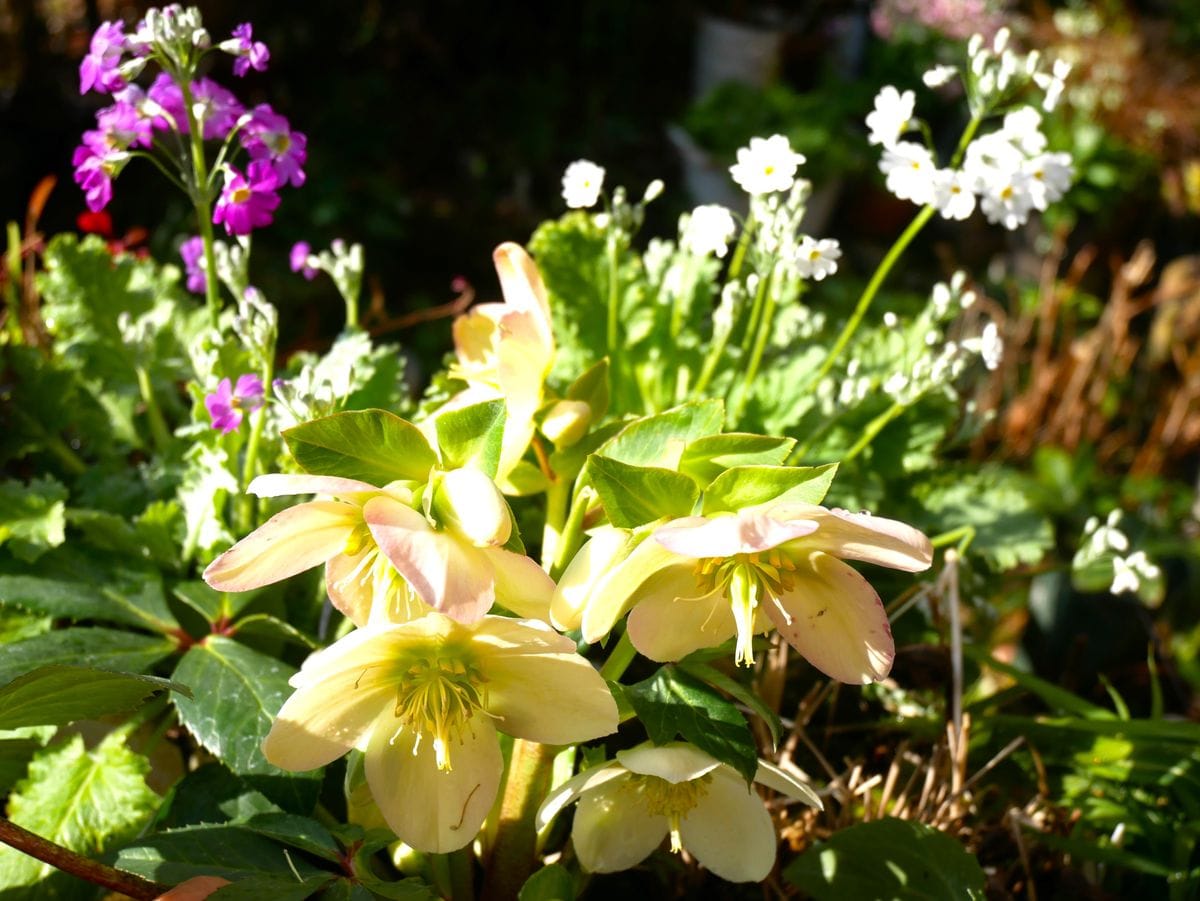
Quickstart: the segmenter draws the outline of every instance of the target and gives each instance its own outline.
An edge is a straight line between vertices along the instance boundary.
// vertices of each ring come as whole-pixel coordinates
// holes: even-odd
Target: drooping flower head
[[[239,427],[246,413],[255,411],[262,405],[264,392],[262,381],[258,376],[247,374],[239,377],[235,387],[229,378],[221,379],[217,390],[205,397],[205,405],[211,418],[213,427],[225,433],[229,433]],[[192,290],[192,280],[189,274],[189,290]],[[202,256],[203,248],[202,243],[199,251]]]
[[[80,63],[80,94],[84,94],[93,89],[100,93],[110,93],[123,87],[125,83],[119,72],[120,63],[126,48],[126,39],[123,21],[110,22],[102,23],[92,37],[89,52]]]
[[[777,839],[772,821],[760,797],[735,770],[692,745],[676,742],[661,746],[645,745],[617,752],[615,760],[581,773],[552,792],[536,815],[539,827],[545,827],[561,809],[578,800],[572,833],[573,848],[585,870],[604,874],[628,869],[642,862],[670,836],[672,853],[686,849],[698,862],[723,879],[734,882],[759,882],[770,873],[776,858]],[[760,761],[754,781],[820,809],[823,805],[810,788],[768,762]]]
[[[749,194],[758,195],[790,190],[794,184],[797,167],[805,162],[806,158],[792,149],[786,136],[776,134],[768,138],[751,138],[749,146],[737,150],[737,161],[730,169],[733,180]]]
[[[656,661],[678,660],[697,649],[716,646],[736,636],[736,662],[753,663],[752,636],[774,629],[823,673],[844,682],[861,683],[880,680],[888,673],[895,652],[887,616],[875,590],[842,559],[860,560],[912,573],[929,568],[933,552],[925,535],[895,520],[798,503],[772,501],[733,513],[682,518],[659,527],[629,550],[636,539],[617,529],[603,530],[584,546],[560,581],[552,606],[552,618],[559,628],[581,627],[589,644],[605,636],[628,609],[628,635],[640,653]]]
[[[562,179],[562,195],[568,207],[574,209],[585,209],[594,206],[598,200],[605,176],[605,169],[588,160],[577,160],[568,166]]]
[[[234,74],[239,77],[244,77],[251,68],[259,72],[265,71],[270,57],[269,50],[264,43],[252,40],[252,24],[244,23],[235,27],[232,39],[220,43],[220,49],[235,56],[233,68]]]
[[[225,174],[225,184],[214,210],[213,219],[214,224],[223,224],[229,235],[245,235],[256,229],[271,224],[274,212],[281,200],[276,192],[279,183],[277,175],[268,161],[259,160],[249,163],[245,176],[232,165],[227,166]]]
[[[204,241],[199,235],[187,239],[181,245],[179,251],[185,267],[187,289],[193,293],[202,294],[206,291],[207,281],[204,266]],[[259,388],[260,396],[262,388],[260,383]],[[228,383],[227,378],[222,384]]]
[[[306,147],[306,137],[303,133],[292,131],[286,117],[275,113],[269,104],[260,104],[251,111],[249,121],[243,126],[242,142],[252,160],[269,160],[281,183],[289,183],[294,187],[303,186],[306,177],[303,168],[307,158]]]
[[[407,623],[366,626],[309,658],[290,683],[297,689],[280,711],[262,748],[267,761],[291,771],[307,770],[326,765],[355,747],[363,748],[366,779],[383,816],[400,839],[418,851],[446,853],[471,842],[493,804],[504,765],[496,732],[551,745],[581,742],[614,732],[618,724],[617,707],[602,677],[576,652],[574,642],[541,624],[490,615],[468,626],[435,613]]]

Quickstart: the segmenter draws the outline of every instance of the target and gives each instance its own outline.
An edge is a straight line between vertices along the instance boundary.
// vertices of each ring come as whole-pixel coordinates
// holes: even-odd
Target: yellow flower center
[[[241,187],[234,189],[231,193],[231,202],[238,204],[244,203],[251,197],[251,191],[249,187]]]
[[[651,815],[661,815],[667,817],[671,838],[671,851],[678,854],[682,849],[680,834],[680,825],[682,817],[688,814],[707,795],[712,779],[711,773],[695,779],[674,783],[657,776],[633,773],[627,788]]]
[[[796,570],[795,562],[776,548],[763,553],[741,554],[723,558],[703,558],[697,561],[695,575],[703,597],[720,590],[728,595],[737,629],[736,663],[748,666],[754,663],[752,642],[757,611],[764,598],[773,602],[794,586],[792,575]]]
[[[452,743],[461,744],[464,732],[475,713],[485,707],[487,702],[486,681],[471,654],[440,645],[424,653],[417,651],[398,663],[397,671],[400,680],[397,686],[394,714],[401,727],[417,734],[415,752],[426,735],[431,737],[439,770],[452,770],[450,755]]]

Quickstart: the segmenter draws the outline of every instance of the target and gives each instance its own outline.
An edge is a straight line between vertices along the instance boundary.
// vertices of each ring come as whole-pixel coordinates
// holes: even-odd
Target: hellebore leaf
[[[632,528],[665,517],[677,518],[690,515],[700,492],[693,481],[683,474],[666,469],[630,465],[598,455],[588,457],[587,473],[602,503],[611,523],[620,528]]]
[[[748,507],[776,500],[820,504],[829,489],[837,470],[837,463],[814,467],[762,466],[736,466],[719,475],[704,491],[703,515],[715,512],[737,512]]]
[[[39,725],[65,725],[78,720],[125,712],[138,706],[151,694],[160,690],[174,690],[190,696],[190,690],[181,684],[152,676],[114,672],[82,666],[52,665],[41,667],[18,677],[0,687],[0,730]]]
[[[627,464],[677,469],[686,446],[697,439],[719,434],[724,418],[724,404],[716,398],[685,404],[662,413],[633,420],[599,448],[598,452],[604,456]]]
[[[732,468],[759,464],[777,466],[784,463],[795,444],[795,439],[743,433],[726,433],[701,438],[688,444],[679,463],[679,471],[691,476],[703,489],[724,472]]]
[[[443,468],[450,469],[470,466],[482,471],[492,478],[496,477],[501,452],[506,414],[504,400],[491,400],[441,414],[435,421]]]
[[[381,486],[397,480],[424,481],[438,460],[427,440],[417,427],[402,418],[384,410],[373,409],[339,413],[301,424],[287,430],[283,433],[289,449],[302,469],[309,473],[353,479]]]

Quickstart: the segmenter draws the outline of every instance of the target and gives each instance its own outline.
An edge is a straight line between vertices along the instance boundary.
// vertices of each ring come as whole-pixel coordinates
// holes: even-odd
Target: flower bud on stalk
[[[446,473],[435,486],[432,501],[432,511],[439,522],[456,530],[478,547],[493,547],[505,545],[511,534],[512,524],[507,505],[495,484],[487,475],[475,469],[461,468]]]

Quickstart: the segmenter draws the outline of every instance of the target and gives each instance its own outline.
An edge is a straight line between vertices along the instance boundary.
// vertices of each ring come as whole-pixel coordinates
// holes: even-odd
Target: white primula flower
[[[737,162],[729,170],[736,183],[750,195],[759,195],[788,190],[792,187],[798,166],[806,161],[803,155],[793,151],[787,138],[782,135],[775,135],[768,138],[751,138],[749,146],[737,150]]]
[[[930,151],[922,145],[911,142],[898,142],[893,147],[885,148],[879,169],[885,174],[887,189],[900,199],[905,199],[921,205],[930,204],[934,195],[934,178],[937,167]]]
[[[1131,563],[1132,557],[1128,560],[1117,555],[1113,560],[1113,578],[1110,589],[1111,594],[1136,593],[1140,587],[1139,575]]]
[[[944,219],[965,220],[974,212],[976,199],[972,189],[971,179],[962,171],[951,169],[940,169],[935,172],[933,180],[933,201]]]
[[[945,65],[936,65],[923,74],[923,81],[926,86],[932,88],[940,87],[948,83],[957,75],[958,71],[956,67]]]
[[[598,200],[605,176],[605,169],[588,160],[577,160],[567,167],[562,180],[562,195],[568,207],[574,209],[584,209],[592,207]]]
[[[802,278],[810,278],[819,281],[835,273],[838,267],[837,260],[842,256],[839,244],[836,240],[830,239],[815,240],[808,236],[804,236],[795,251],[794,261],[797,271]]]
[[[1045,93],[1043,104],[1043,109],[1048,112],[1054,111],[1065,87],[1065,81],[1071,71],[1072,67],[1070,63],[1059,58],[1054,64],[1050,74],[1038,72],[1033,77],[1035,82]]]
[[[579,801],[572,829],[573,848],[584,870],[596,873],[616,872],[634,867],[650,856],[669,835],[672,852],[688,851],[703,866],[722,879],[733,882],[758,882],[766,878],[774,866],[778,841],[772,819],[761,798],[734,769],[688,743],[674,742],[658,747],[648,744],[617,752],[615,760],[582,772],[559,787],[543,803],[535,820],[541,830],[567,805]],[[760,761],[754,780],[793,799],[821,810],[821,801],[808,786],[769,762]]]
[[[1047,145],[1047,139],[1040,129],[1042,118],[1040,113],[1033,106],[1024,106],[1005,115],[1002,126],[999,132],[1023,153],[1029,157],[1043,152]]]
[[[1071,186],[1074,170],[1070,154],[1062,152],[1041,154],[1028,161],[1024,170],[1029,177],[1029,188],[1033,206],[1037,209],[1043,211],[1052,203],[1058,201]]]
[[[981,337],[980,352],[986,368],[990,371],[997,369],[1002,358],[1003,352],[1003,341],[999,333],[998,325],[994,322],[990,322],[984,327]]]
[[[730,211],[721,205],[710,204],[697,207],[693,210],[681,235],[681,246],[697,255],[702,256],[711,253],[722,258],[727,254],[728,243],[737,231],[736,223]]]
[[[901,135],[910,129],[915,106],[915,96],[913,91],[907,90],[901,94],[894,86],[887,85],[874,97],[875,108],[866,118],[866,123],[870,131],[868,138],[870,145],[880,144],[887,148],[895,146]]]
[[[1028,216],[1034,205],[1033,196],[1030,185],[1031,177],[1021,171],[1009,172],[993,170],[990,177],[984,180],[981,189],[980,206],[988,221],[994,224],[1001,224],[1010,231],[1026,223]]]

